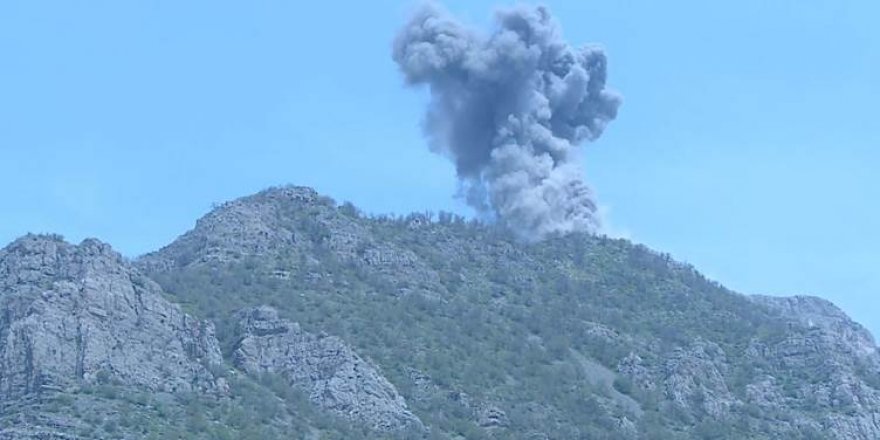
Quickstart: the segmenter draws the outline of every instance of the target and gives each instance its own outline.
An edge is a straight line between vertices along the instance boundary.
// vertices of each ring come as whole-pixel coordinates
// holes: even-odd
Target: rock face
[[[139,264],[153,270],[161,270],[189,264],[230,261],[253,255],[263,255],[272,253],[280,249],[291,249],[302,248],[308,245],[304,234],[282,221],[288,210],[305,207],[309,208],[308,216],[313,216],[334,205],[329,199],[319,196],[313,189],[301,187],[285,187],[264,191],[254,196],[224,203],[197,221],[196,227],[163,250],[140,258]]]
[[[777,297],[763,296],[751,296],[753,301],[768,307],[778,312],[783,319],[789,320],[812,329],[817,329],[833,338],[846,346],[848,351],[859,357],[869,357],[877,354],[877,348],[873,337],[867,329],[852,320],[840,309],[829,301],[820,298],[808,296]]]
[[[342,214],[343,210],[332,199],[320,195],[311,188],[295,186],[285,186],[265,190],[253,195],[221,204],[197,221],[194,228],[163,249],[140,258],[137,263],[144,271],[151,273],[167,272],[186,267],[205,265],[219,265],[257,258],[291,259],[315,263],[315,255],[327,253],[347,264],[355,265],[380,277],[395,291],[406,291],[401,282],[401,274],[439,287],[435,272],[413,252],[375,236],[370,228],[359,219],[356,213]],[[284,280],[297,268],[281,266],[274,268],[271,275]],[[310,275],[314,278],[326,278],[334,275],[316,268]],[[414,215],[410,227],[417,228],[421,217]]]
[[[71,385],[109,382],[137,386],[156,391],[213,390],[217,385],[208,368],[222,361],[212,325],[188,315],[162,297],[160,287],[134,269],[107,245],[96,240],[87,240],[77,246],[66,243],[60,237],[28,235],[14,242],[0,252],[0,402],[47,390],[61,390]]]
[[[301,330],[298,324],[279,319],[276,309],[263,306],[244,311],[240,314],[239,329],[240,341],[234,353],[234,362],[237,367],[253,375],[272,373],[281,375],[293,386],[305,390],[312,402],[322,408],[379,431],[393,431],[411,427],[421,427],[421,422],[408,410],[405,402],[391,383],[381,376],[375,367],[355,353],[338,338],[324,335],[316,336]]]
[[[715,417],[721,417],[726,413],[733,402],[733,398],[725,382],[725,373],[726,361],[724,351],[715,344],[697,339],[688,349],[676,349],[662,367],[665,389],[665,395],[676,404],[685,408],[696,406],[710,416]]]
[[[756,296],[751,299],[779,313],[783,320],[806,327],[805,332],[794,332],[775,344],[753,344],[749,351],[750,357],[767,365],[777,372],[754,384],[753,396],[767,408],[789,408],[798,404],[811,406],[821,413],[818,423],[794,417],[795,423],[815,426],[823,431],[833,433],[833,438],[850,439],[880,439],[880,360],[873,337],[865,328],[851,320],[844,312],[829,302],[819,298],[805,296],[785,297]],[[812,379],[792,385],[789,378],[788,385],[782,372],[794,373]]]
[[[812,297],[751,297],[755,303],[767,307],[790,327],[785,334],[770,340],[753,339],[738,362],[733,363],[716,343],[698,339],[688,347],[649,354],[654,358],[651,362],[632,352],[619,363],[618,372],[643,389],[651,390],[658,389],[685,414],[695,420],[707,415],[717,420],[731,420],[739,412],[768,415],[774,419],[773,425],[764,429],[784,438],[796,438],[808,434],[822,438],[866,440],[880,438],[880,393],[876,387],[880,380],[880,361],[871,334],[828,301]],[[746,388],[737,395],[730,390],[743,380]]]

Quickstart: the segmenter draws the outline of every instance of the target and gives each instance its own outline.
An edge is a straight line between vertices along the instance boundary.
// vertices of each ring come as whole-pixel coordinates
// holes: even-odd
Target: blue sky
[[[468,209],[451,197],[455,190],[454,171],[446,160],[428,152],[419,128],[427,93],[405,88],[390,55],[390,40],[415,3],[407,1],[338,2],[106,1],[81,2],[16,0],[0,2],[0,241],[5,243],[28,231],[61,233],[73,241],[96,235],[131,257],[162,246],[189,228],[213,204],[281,183],[307,184],[339,200],[349,200],[374,213],[443,209],[466,213]],[[880,2],[873,0],[742,0],[734,2],[623,0],[547,0],[570,42],[604,44],[610,57],[610,83],[626,97],[619,117],[598,142],[585,146],[586,178],[596,189],[613,231],[689,262],[730,287],[746,293],[819,295],[832,300],[876,333],[880,330],[880,206],[880,133],[877,129],[880,97]],[[496,1],[449,0],[446,7],[473,24],[488,25]]]

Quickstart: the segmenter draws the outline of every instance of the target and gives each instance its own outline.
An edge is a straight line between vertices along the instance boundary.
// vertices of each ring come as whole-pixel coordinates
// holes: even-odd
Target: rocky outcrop
[[[252,375],[268,373],[281,375],[292,386],[304,390],[314,404],[350,420],[379,431],[392,431],[412,427],[421,427],[421,423],[407,408],[406,403],[391,383],[382,376],[376,367],[359,356],[338,338],[325,335],[314,335],[300,329],[299,325],[279,318],[276,309],[264,306],[241,311],[238,329],[240,340],[234,352],[234,362],[237,367]]]
[[[688,346],[666,351],[641,353],[633,352],[622,359],[618,366],[618,372],[643,390],[658,391],[687,415],[697,420],[707,415],[715,420],[731,420],[745,411],[754,414],[772,414],[776,421],[770,429],[782,438],[798,437],[811,433],[824,433],[828,438],[866,440],[880,438],[880,394],[877,387],[880,382],[880,363],[871,334],[829,302],[813,297],[754,297],[753,301],[768,307],[789,324],[786,334],[770,338],[754,338],[735,361],[731,360],[716,343],[698,339]],[[745,381],[742,393],[732,393],[732,385],[738,381]]]
[[[267,275],[281,279],[289,279],[294,273],[313,280],[332,278],[326,266],[341,263],[359,268],[365,272],[382,279],[391,287],[385,293],[405,293],[411,290],[411,284],[428,284],[439,286],[436,272],[412,251],[377,237],[354,214],[339,206],[331,199],[320,195],[311,188],[295,186],[282,186],[268,189],[252,195],[221,204],[197,221],[195,227],[161,250],[145,255],[138,259],[137,265],[147,273],[165,273],[179,268],[242,262],[250,258],[277,258],[287,262],[271,269]]]
[[[662,371],[664,377],[665,395],[676,404],[684,408],[690,408],[697,407],[712,417],[721,417],[726,413],[733,401],[733,397],[730,392],[726,383],[724,371],[727,365],[724,351],[716,344],[698,339],[688,348],[675,350],[666,362]]]
[[[506,413],[498,407],[493,405],[491,405],[481,408],[478,412],[478,425],[484,428],[488,428],[509,427],[510,422]]]
[[[876,355],[877,347],[873,337],[867,329],[855,322],[840,309],[832,303],[820,298],[808,296],[775,297],[769,296],[751,296],[752,300],[757,303],[766,306],[780,314],[782,318],[810,329],[816,329],[828,335],[843,346],[847,351],[859,357],[870,357]]]
[[[669,400],[685,412],[695,415],[703,414],[717,418],[725,416],[735,401],[726,381],[726,374],[728,367],[724,351],[716,344],[703,340],[696,340],[690,346],[677,348],[660,359],[648,362],[636,353],[631,353],[622,360],[618,366],[618,372],[643,389],[651,391],[658,390]]]
[[[156,391],[216,390],[223,387],[210,372],[211,365],[219,365],[222,361],[212,324],[194,318],[162,298],[160,287],[133,268],[106,244],[90,239],[77,246],[66,243],[60,237],[29,235],[14,242],[0,252],[0,401],[48,390],[62,390],[72,385],[102,383],[133,385]]]
[[[312,188],[290,186],[266,190],[253,196],[239,199],[221,204],[196,222],[195,228],[162,250],[140,258],[138,264],[149,271],[163,271],[176,267],[202,263],[235,261],[248,256],[271,254],[283,249],[291,250],[300,249],[309,245],[308,230],[304,230],[284,221],[285,217],[290,217],[291,211],[302,210],[308,217],[330,209],[335,209],[335,205],[329,198],[319,196]]]
[[[755,296],[752,300],[769,308],[779,314],[780,318],[789,322],[792,328],[786,337],[774,343],[753,342],[746,353],[750,360],[767,366],[768,375],[749,386],[749,397],[762,407],[775,409],[807,406],[821,414],[817,421],[803,421],[802,425],[811,423],[825,431],[834,433],[834,438],[859,439],[880,439],[880,360],[873,337],[865,328],[850,319],[844,312],[826,300],[807,296],[781,297]]]

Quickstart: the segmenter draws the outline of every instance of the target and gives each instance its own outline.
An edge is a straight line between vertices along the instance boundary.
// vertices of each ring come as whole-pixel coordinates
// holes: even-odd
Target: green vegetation
[[[277,379],[267,377],[257,381],[243,377],[231,378],[229,394],[210,395],[190,393],[167,394],[110,384],[102,384],[61,393],[47,393],[4,407],[0,419],[0,430],[20,428],[30,425],[58,428],[67,433],[85,438],[203,439],[211,440],[295,438],[334,439],[371,439],[377,437],[362,429],[354,428],[344,421],[321,412],[308,402],[307,397],[289,387],[279,387]]]
[[[716,439],[718,428],[705,420],[705,414],[681,413],[665,400],[661,390],[645,390],[619,374],[605,382],[595,381],[580,358],[592,359],[614,376],[620,361],[631,352],[640,353],[649,362],[657,355],[700,339],[715,341],[735,365],[753,337],[769,341],[781,339],[787,330],[780,321],[742,297],[701,276],[694,269],[627,241],[584,235],[557,237],[535,245],[520,245],[502,231],[470,222],[450,214],[365,218],[352,206],[345,204],[337,211],[330,202],[312,206],[281,206],[277,222],[300,233],[308,242],[263,255],[184,267],[150,274],[178,302],[195,314],[218,322],[218,336],[227,354],[235,343],[231,317],[244,307],[266,304],[277,308],[283,317],[299,322],[307,331],[335,334],[381,366],[384,374],[397,386],[415,412],[437,437],[491,438],[496,428],[479,427],[479,409],[492,403],[502,405],[509,421],[502,438],[525,438],[538,431],[552,438],[626,438],[628,430],[620,428],[621,420],[639,421],[631,428],[650,438],[679,438],[685,431]],[[356,231],[350,247],[332,247],[335,235]],[[370,263],[368,257],[376,248],[385,253],[387,263]],[[724,427],[739,426],[747,433],[749,417],[740,422],[726,421]],[[429,378],[420,383],[413,375]]]
[[[872,421],[880,402],[880,361],[870,335],[832,305],[815,298],[747,297],[730,291],[670,257],[626,241],[583,234],[552,237],[538,243],[519,243],[501,229],[446,213],[367,218],[351,204],[340,205],[307,189],[290,187],[270,190],[220,206],[167,248],[137,260],[135,271],[99,243],[87,248],[95,263],[73,252],[74,264],[46,264],[40,249],[55,249],[56,243],[31,240],[8,265],[14,287],[7,315],[17,314],[4,341],[24,369],[0,380],[13,397],[0,408],[0,437],[58,438],[61,431],[81,438],[244,439],[256,438],[349,439],[768,439],[874,438],[880,430]],[[129,367],[141,360],[134,354],[122,362],[93,362],[88,372],[78,364],[89,328],[113,322],[135,322],[134,336],[151,321],[141,319],[145,293],[162,292],[193,315],[213,321],[225,361],[218,360],[209,327],[188,317],[167,324],[183,324],[187,331],[147,339],[183,343],[183,349],[136,351],[152,362],[177,362],[175,371],[145,382],[154,373]],[[93,298],[95,306],[79,304],[74,282],[28,283],[36,274],[82,264],[85,269],[68,270],[79,280],[79,272],[104,269],[120,278],[119,284],[93,280],[87,285],[137,287],[131,295]],[[52,338],[30,338],[16,326],[35,326],[32,310],[54,304],[68,306],[34,329],[54,334],[56,324],[72,329],[69,348],[58,348]],[[125,318],[108,319],[102,306],[123,298],[131,307]],[[164,393],[131,386],[152,386],[171,375],[186,377]],[[33,356],[42,349],[70,367],[56,371],[39,367],[47,356]],[[86,321],[64,321],[66,315],[105,317]],[[403,431],[371,432],[367,427],[399,427]],[[120,338],[111,348],[125,351],[127,338]],[[19,275],[20,267],[45,267]],[[169,314],[157,318],[165,325]]]

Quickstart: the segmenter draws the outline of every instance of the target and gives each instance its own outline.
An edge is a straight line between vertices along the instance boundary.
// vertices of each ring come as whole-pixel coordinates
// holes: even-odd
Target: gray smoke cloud
[[[420,8],[400,31],[393,44],[393,57],[410,85],[429,85],[431,98],[425,119],[425,128],[431,149],[450,158],[455,164],[463,195],[471,206],[502,223],[526,239],[535,240],[554,232],[595,231],[599,226],[596,203],[583,175],[577,152],[579,144],[597,139],[615,116],[622,99],[606,87],[607,60],[604,51],[594,46],[575,48],[563,41],[559,27],[546,8],[521,6],[496,11],[497,28],[487,35],[465,26],[436,4],[426,4]]]

